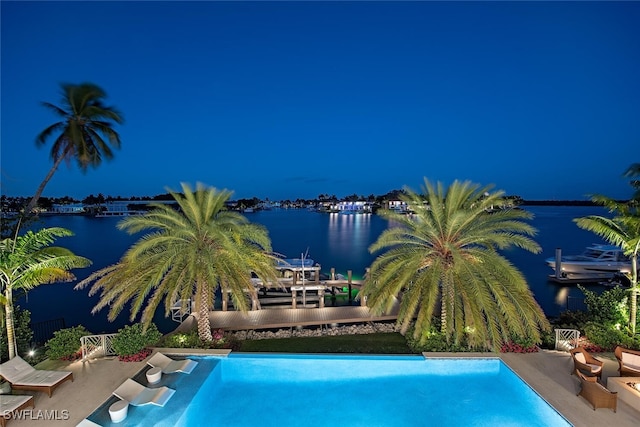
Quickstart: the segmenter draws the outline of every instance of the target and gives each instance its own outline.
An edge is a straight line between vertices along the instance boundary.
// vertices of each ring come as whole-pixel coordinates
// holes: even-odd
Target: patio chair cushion
[[[43,386],[51,386],[56,384],[64,378],[72,374],[67,371],[41,370],[36,369],[18,356],[17,356],[0,365],[0,375],[15,386],[16,385]]]
[[[622,352],[621,354],[621,358],[623,363],[626,368],[635,370],[640,371],[640,355],[632,354],[633,353]]]
[[[583,353],[577,352],[573,354],[574,358],[579,362],[589,367],[591,373],[597,373],[601,371],[603,367],[598,365],[587,363],[586,359]]]
[[[3,395],[0,399],[0,426],[2,427],[6,426],[8,420],[12,418],[20,411],[28,407],[35,407],[34,402],[34,397],[29,395]]]
[[[28,363],[18,356],[16,356],[0,365],[0,375],[10,382],[15,382],[19,381],[22,377],[30,373],[35,369]]]
[[[36,369],[17,355],[15,357],[0,365],[0,375],[10,383],[13,389],[20,390],[46,391],[50,397],[55,389],[64,382],[69,380],[73,381],[73,373],[69,371],[43,370]]]

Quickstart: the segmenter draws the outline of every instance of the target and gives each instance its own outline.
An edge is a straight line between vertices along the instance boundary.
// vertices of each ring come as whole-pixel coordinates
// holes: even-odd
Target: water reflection
[[[564,306],[567,302],[567,301],[569,294],[569,288],[567,287],[559,287],[557,291],[555,299],[555,303],[559,306]]]
[[[328,222],[327,231],[328,244],[331,254],[330,259],[351,259],[356,261],[348,268],[353,270],[354,277],[359,279],[372,258],[369,256],[368,247],[378,236],[378,234],[373,235],[373,229],[371,226],[372,214],[350,214],[330,213]]]
[[[301,210],[273,210],[253,213],[249,218],[252,222],[262,224],[268,229],[274,251],[289,257],[297,257],[304,253],[322,265],[322,272],[328,274],[333,267],[337,273],[346,275],[348,270],[352,270],[354,279],[361,279],[365,272],[379,254],[371,254],[368,249],[391,224],[380,216],[371,214],[338,214],[318,213]],[[578,287],[548,282],[548,276],[553,272],[543,260],[554,255],[556,248],[560,247],[565,253],[579,253],[587,246],[600,241],[595,235],[576,226],[572,219],[592,214],[607,213],[602,208],[586,207],[537,207],[527,207],[535,216],[531,224],[540,231],[535,238],[544,250],[539,254],[533,254],[516,248],[505,251],[505,255],[525,276],[536,299],[547,315],[554,316],[568,307],[568,303],[584,298]],[[70,216],[44,217],[39,226],[60,226],[71,229],[76,235],[72,237],[61,239],[56,243],[92,260],[94,264],[90,268],[74,271],[80,281],[94,271],[116,262],[140,236],[131,236],[115,227],[119,219],[113,218],[93,218]],[[73,283],[65,283],[52,286],[41,286],[29,292],[29,300],[21,299],[18,304],[32,312],[32,321],[37,322],[64,316],[67,325],[85,324],[93,332],[115,332],[117,326],[128,323],[128,311],[123,313],[114,324],[108,324],[104,310],[94,317],[89,313],[98,296],[89,298],[86,291],[73,291]],[[588,288],[600,293],[603,288],[591,285]],[[160,309],[158,316],[163,317]]]

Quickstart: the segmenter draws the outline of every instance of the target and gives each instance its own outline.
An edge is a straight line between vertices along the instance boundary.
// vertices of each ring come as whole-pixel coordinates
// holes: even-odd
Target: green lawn
[[[375,334],[351,335],[293,338],[242,341],[239,352],[266,352],[289,353],[351,353],[374,354],[414,354],[407,345],[405,338],[400,333],[379,333]]]

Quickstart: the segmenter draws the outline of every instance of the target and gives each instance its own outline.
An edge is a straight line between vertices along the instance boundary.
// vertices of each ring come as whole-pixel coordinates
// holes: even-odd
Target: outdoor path
[[[590,426],[640,427],[640,401],[635,409],[618,398],[617,412],[604,408],[594,410],[588,402],[580,396],[576,396],[580,389],[580,382],[577,376],[569,374],[574,370],[572,358],[568,352],[546,350],[536,353],[521,354],[509,353],[500,354],[500,357],[524,380],[533,388],[550,404],[567,418],[575,427]],[[602,384],[606,386],[608,376],[619,376],[617,362],[612,352],[593,355],[605,363],[602,378]]]
[[[50,369],[69,370],[73,372],[74,378],[73,382],[68,381],[59,386],[53,393],[50,399],[46,393],[40,392],[22,392],[19,394],[32,394],[35,398],[35,407],[30,414],[22,413],[31,419],[8,421],[7,427],[58,427],[75,426],[90,414],[111,396],[112,392],[128,378],[133,376],[145,366],[145,362],[121,362],[115,357],[110,357],[83,362],[79,361],[71,363],[65,366],[48,361],[36,367],[42,369]]]

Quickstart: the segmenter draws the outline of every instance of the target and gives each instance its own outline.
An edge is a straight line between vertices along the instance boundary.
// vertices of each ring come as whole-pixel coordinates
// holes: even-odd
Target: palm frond
[[[226,210],[225,203],[231,193],[225,190],[221,191],[198,184],[194,192],[187,184],[182,184],[182,194],[169,190],[179,207],[179,211],[162,204],[152,204],[152,210],[142,215],[123,219],[117,227],[130,233],[147,232],[127,250],[117,265],[95,274],[78,285],[80,289],[93,282],[89,294],[101,293],[99,301],[92,311],[96,312],[108,306],[108,319],[113,319],[130,303],[130,319],[139,316],[144,324],[151,322],[155,312],[164,301],[165,314],[169,313],[172,305],[178,299],[196,298],[197,310],[202,313],[207,312],[213,303],[213,297],[218,286],[231,293],[235,306],[242,310],[249,310],[247,295],[252,295],[256,292],[251,281],[251,272],[255,273],[265,281],[276,281],[275,258],[271,253],[271,243],[265,227],[251,224],[242,216]]]
[[[407,188],[402,199],[414,213],[411,217],[385,211],[381,215],[393,222],[393,226],[383,232],[369,248],[371,253],[380,252],[372,265],[362,291],[373,311],[380,312],[389,308],[398,297],[401,301],[398,322],[404,327],[411,318],[415,323],[415,338],[425,339],[432,322],[432,317],[439,306],[442,330],[452,342],[460,343],[464,337],[474,346],[496,349],[514,332],[536,338],[540,338],[539,329],[549,326],[542,311],[535,301],[521,273],[500,254],[500,250],[516,247],[536,253],[542,249],[533,239],[537,231],[526,221],[533,217],[529,212],[503,208],[493,212],[491,208],[506,206],[503,191],[492,191],[492,187],[456,181],[446,189],[441,183],[433,184],[425,179],[421,195]],[[467,330],[468,326],[475,332],[471,335]]]

